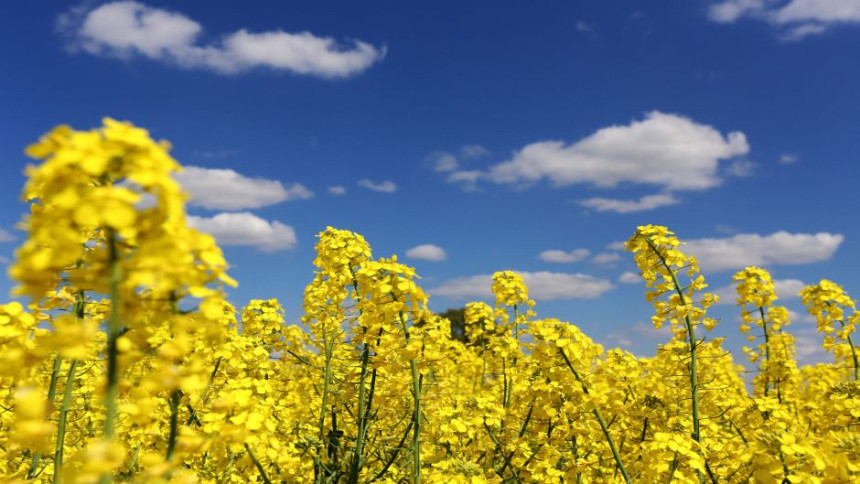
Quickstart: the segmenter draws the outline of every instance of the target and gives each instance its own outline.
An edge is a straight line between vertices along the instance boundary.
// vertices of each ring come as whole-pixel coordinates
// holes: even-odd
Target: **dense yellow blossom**
[[[825,280],[801,293],[836,359],[833,364],[798,367],[786,309],[778,305],[773,282],[765,269],[749,267],[735,275],[743,332],[756,342],[744,354],[757,371],[749,383],[720,338],[706,339],[716,323],[707,313],[717,297],[709,293],[695,258],[682,252],[682,242],[664,226],[640,226],[626,244],[644,279],[656,328],[668,322],[673,334],[648,358],[600,345],[572,323],[539,316],[520,273],[500,271],[492,277],[493,304],[472,301],[465,306],[466,343],[451,338],[451,322],[431,312],[416,270],[393,257],[375,258],[362,235],[330,227],[318,234],[313,274],[302,296],[303,315],[286,314],[277,299],[253,300],[240,309],[226,301],[223,286],[235,284],[215,240],[186,226],[185,196],[172,175],[182,168],[168,154],[169,145],[130,124],[106,119],[102,128],[84,132],[60,126],[26,151],[42,163],[30,168],[23,198],[32,205],[24,224],[28,234],[9,270],[29,304],[0,304],[0,482],[270,483],[378,483],[501,484],[505,483],[698,482],[848,483],[860,481],[860,401],[854,331],[858,318],[854,303],[837,284]]]

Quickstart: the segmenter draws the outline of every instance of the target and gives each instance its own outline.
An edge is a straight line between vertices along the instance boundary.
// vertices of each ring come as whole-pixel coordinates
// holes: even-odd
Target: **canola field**
[[[733,355],[707,334],[718,323],[706,313],[716,299],[682,241],[664,226],[632,227],[626,246],[639,269],[655,327],[671,326],[673,336],[647,358],[600,346],[572,323],[539,317],[520,276],[507,270],[493,275],[494,306],[479,302],[466,305],[466,343],[451,338],[450,322],[429,311],[415,271],[394,258],[376,258],[362,235],[329,227],[317,236],[315,268],[303,296],[302,325],[287,325],[278,300],[254,300],[240,308],[225,300],[225,288],[236,284],[214,239],[187,226],[184,193],[172,175],[181,169],[164,142],[153,141],[146,130],[107,118],[102,127],[84,132],[60,125],[26,150],[34,160],[22,197],[30,206],[24,222],[26,236],[9,268],[20,301],[0,306],[0,481],[8,483],[438,483],[860,483],[860,391],[855,302],[838,284],[824,279],[801,294],[833,362],[811,366],[797,365],[787,309],[781,307],[767,271],[751,266],[735,274],[738,308],[750,346],[743,355]],[[757,369],[749,382],[739,364],[744,357]]]

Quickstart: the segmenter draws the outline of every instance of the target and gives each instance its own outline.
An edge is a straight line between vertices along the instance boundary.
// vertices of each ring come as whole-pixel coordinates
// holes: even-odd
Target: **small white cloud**
[[[664,193],[644,196],[637,200],[620,200],[597,197],[584,200],[579,202],[580,205],[601,212],[630,213],[655,209],[661,207],[675,205],[681,201],[669,193]]]
[[[472,183],[476,182],[482,176],[482,172],[475,170],[468,171],[456,171],[450,174],[446,180],[453,183],[462,182],[468,182]]]
[[[793,325],[784,329],[788,332],[793,334],[795,338],[795,347],[799,364],[811,364],[832,361],[832,355],[828,355],[822,347],[822,340],[823,336],[813,327],[806,327]]]
[[[797,154],[793,153],[785,153],[780,156],[779,161],[782,164],[793,164],[799,161],[799,156]]]
[[[752,176],[757,168],[757,164],[748,160],[736,160],[726,166],[726,175],[740,178],[744,178]]]
[[[805,288],[806,284],[802,281],[797,279],[776,279],[773,280],[778,297],[782,300],[799,298],[801,290]]]
[[[577,31],[584,33],[590,32],[594,29],[593,28],[589,23],[580,20],[576,22],[575,27]]]
[[[610,243],[606,245],[607,250],[620,251],[626,251],[626,242],[622,241],[616,241]]]
[[[248,212],[239,212],[237,213],[220,213],[210,218],[190,215],[188,221],[190,226],[200,231],[214,236],[219,244],[225,246],[246,246],[255,247],[265,252],[272,252],[294,248],[298,242],[294,228],[277,221],[268,221]]]
[[[742,17],[748,15],[756,15],[761,13],[766,6],[766,0],[726,0],[710,5],[708,15],[712,21],[720,23],[731,23],[736,21]]]
[[[184,167],[184,172],[175,175],[176,179],[191,196],[190,204],[214,210],[238,210],[263,207],[291,200],[312,198],[313,193],[301,184],[294,184],[284,187],[280,181],[261,178],[252,178],[242,175],[231,169],[214,169],[192,166]]]
[[[196,150],[192,152],[192,156],[199,158],[210,159],[219,159],[228,158],[236,155],[239,152],[236,150],[228,150]]]
[[[466,146],[461,147],[460,152],[460,156],[464,158],[478,158],[490,155],[492,153],[488,149],[481,145],[476,144],[464,145]]]
[[[792,323],[796,323],[811,324],[816,322],[816,318],[812,316],[806,312],[801,313],[788,309],[789,319]]]
[[[789,265],[797,265],[825,261],[830,259],[844,240],[844,236],[840,234],[823,233],[811,234],[793,234],[785,231],[781,231],[765,236],[757,234],[740,234],[726,238],[709,238],[688,240],[684,250],[698,258],[701,266],[704,270],[717,271],[742,268],[748,266]]]
[[[798,299],[800,291],[807,285],[803,281],[795,279],[774,279],[773,281],[778,299],[777,305],[782,301]],[[735,282],[713,289],[705,289],[720,297],[717,304],[722,305],[735,305],[738,296]],[[790,315],[792,321],[800,319]],[[796,312],[794,316],[798,316]]]
[[[717,186],[723,181],[718,172],[720,161],[746,154],[750,150],[745,135],[740,132],[731,132],[724,136],[716,129],[682,116],[654,111],[647,114],[644,120],[634,121],[630,125],[604,128],[579,141],[568,145],[560,141],[544,141],[530,144],[515,153],[511,160],[491,167],[487,178],[496,183],[505,184],[528,185],[546,179],[558,186],[578,184],[591,184],[599,187],[610,188],[622,183],[653,185],[669,190],[702,190]]]
[[[612,345],[616,345],[623,348],[628,348],[632,347],[634,342],[645,340],[651,342],[668,340],[672,335],[670,325],[665,325],[660,329],[656,329],[652,323],[638,322],[632,325],[620,328],[605,335],[605,341],[607,341]]]
[[[11,259],[5,256],[0,256],[0,265],[7,265],[11,264]]]
[[[327,190],[330,194],[338,196],[344,195],[348,192],[347,191],[346,187],[337,185],[338,186],[331,186],[327,188]]]
[[[624,284],[632,284],[645,283],[641,275],[637,273],[631,272],[625,272],[619,276],[618,281]]]
[[[538,257],[541,261],[552,263],[572,263],[581,261],[585,259],[590,255],[590,251],[586,249],[575,249],[570,251],[556,250],[547,250],[542,252]]]
[[[406,253],[407,257],[414,259],[418,259],[432,261],[442,261],[447,259],[447,254],[443,248],[432,244],[424,244],[408,249]]]
[[[12,242],[16,240],[18,239],[13,234],[2,228],[0,228],[0,243]]]
[[[429,165],[435,172],[451,172],[457,170],[459,167],[459,163],[456,157],[451,153],[444,151],[438,151],[430,154],[425,157],[425,163]]]
[[[616,262],[620,259],[620,255],[615,252],[605,252],[598,254],[592,258],[591,262],[597,264],[611,264]]]
[[[732,23],[744,18],[754,19],[766,22],[775,28],[782,40],[797,41],[812,35],[818,35],[837,25],[860,24],[860,3],[856,0],[789,0],[785,1],[763,0],[723,0],[709,6],[708,17],[717,23]]]
[[[385,48],[378,48],[357,39],[343,45],[328,37],[319,37],[309,32],[289,33],[281,30],[257,33],[242,29],[222,36],[218,42],[203,45],[198,42],[203,27],[196,21],[178,12],[153,7],[134,1],[114,1],[92,8],[73,8],[58,18],[57,27],[69,40],[70,48],[82,50],[91,54],[130,59],[139,56],[189,69],[206,69],[226,74],[233,74],[260,67],[325,78],[345,78],[358,74],[385,57]]]
[[[391,193],[395,192],[398,188],[396,184],[393,181],[387,180],[380,182],[374,182],[368,179],[362,179],[358,181],[358,185],[363,187],[375,191],[385,193]]]
[[[593,277],[589,275],[548,272],[518,272],[523,276],[525,284],[529,287],[529,296],[536,300],[579,299],[593,299],[612,289],[612,284],[606,279]],[[450,280],[438,287],[427,291],[432,295],[460,298],[491,298],[492,275],[477,275],[469,277],[459,278]]]

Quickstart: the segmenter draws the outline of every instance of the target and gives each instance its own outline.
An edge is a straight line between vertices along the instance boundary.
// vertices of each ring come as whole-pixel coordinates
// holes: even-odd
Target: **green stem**
[[[79,361],[75,359],[70,362],[66,380],[63,399],[58,417],[58,429],[55,447],[54,462],[54,468],[52,480],[52,484],[59,484],[63,465],[64,443],[68,412],[72,396],[77,368]],[[85,314],[85,294],[83,290],[79,290],[76,296],[75,315],[79,323],[83,321]],[[56,390],[56,382],[54,382],[55,388]]]
[[[331,381],[331,364],[334,346],[334,339],[333,335],[330,342],[327,338],[325,326],[323,328],[323,342],[325,350],[324,384],[319,419],[318,423],[319,437],[318,450],[316,459],[317,461],[315,482],[318,484],[322,482],[323,474],[322,463],[323,447],[325,440],[325,418],[327,409],[329,392]]]
[[[109,249],[109,260],[108,269],[111,305],[111,309],[108,321],[107,350],[108,361],[106,403],[106,419],[104,425],[104,434],[106,439],[114,439],[117,414],[117,401],[119,377],[118,358],[118,340],[121,330],[120,310],[121,303],[119,286],[122,276],[122,268],[120,264],[115,232],[110,228],[107,234]]]
[[[54,470],[52,484],[59,484],[63,464],[64,442],[68,412],[71,401],[74,385],[78,360],[72,360],[69,367],[64,391],[64,395],[58,419],[58,429],[54,460]]]
[[[62,357],[58,354],[55,358],[50,379],[48,393],[47,397],[49,405],[53,407],[56,394],[57,384],[62,364]],[[36,470],[41,460],[42,454],[40,453],[35,453],[32,457],[31,463],[27,475],[27,479],[34,479],[37,475]]]
[[[107,348],[107,386],[105,404],[104,438],[109,441],[115,437],[118,410],[117,405],[119,381],[118,352],[118,342],[121,332],[121,320],[120,313],[121,309],[120,284],[122,277],[122,269],[117,245],[116,234],[113,229],[107,229],[107,238],[109,254],[108,269],[111,309],[108,321]],[[102,476],[99,483],[104,484],[112,483],[113,477],[112,472]]]
[[[856,348],[850,335],[848,335],[847,340],[849,344],[851,349],[854,367],[854,381],[860,381],[860,358],[859,360]]]
[[[374,482],[384,476],[384,475],[388,470],[395,460],[410,433],[413,423],[410,421],[401,439],[398,444],[394,449],[389,459],[383,468],[373,478],[368,481],[368,483]]]
[[[690,348],[690,354],[691,358],[690,367],[690,379],[692,399],[693,438],[697,443],[701,443],[698,389],[698,366],[697,343],[695,336],[694,327],[688,313],[685,316],[685,322]],[[676,292],[679,296],[682,307],[688,305],[687,299],[682,290],[676,275],[660,252],[650,239],[646,238],[646,242],[652,250],[658,257],[666,270],[671,277]]]
[[[357,484],[359,480],[359,475],[361,470],[367,426],[367,420],[369,408],[366,401],[366,395],[367,369],[369,364],[370,354],[370,346],[366,341],[362,344],[361,363],[359,385],[358,401],[357,422],[358,426],[355,450],[350,466],[350,471],[348,479],[348,484]],[[358,283],[353,272],[353,290],[358,298]],[[362,336],[367,337],[367,328],[362,325]]]
[[[765,342],[765,362],[764,366],[765,370],[764,396],[768,396],[769,390],[769,376],[767,373],[768,365],[770,362],[770,353],[769,336],[766,317],[763,307],[759,307],[759,311],[762,323],[763,331]]]
[[[854,381],[860,381],[860,360],[858,357],[857,351],[852,338],[850,334],[846,338],[850,347],[853,361],[854,371]],[[844,323],[840,322],[844,328]]]
[[[245,448],[252,460],[265,484],[272,484],[271,480],[268,477],[262,465],[259,461],[256,456],[246,442]]]
[[[612,438],[608,428],[599,410],[595,406],[592,411],[606,439],[617,466],[623,477],[626,483],[630,484],[632,482],[623,464],[619,453]],[[576,378],[585,394],[590,396],[589,390],[579,373],[573,366],[562,348],[558,348],[559,352],[568,367]]]
[[[358,406],[357,418],[358,420],[358,430],[355,451],[350,468],[349,483],[354,484],[358,482],[362,461],[366,432],[366,390],[367,368],[369,361],[369,346],[365,341],[362,348],[360,378],[359,383]]]
[[[173,460],[178,434],[178,420],[179,406],[181,394],[180,390],[174,390],[171,394],[169,403],[171,412],[170,421],[170,430],[166,455],[166,460],[169,461]]]
[[[420,447],[421,405],[420,407],[421,393],[421,381],[415,358],[410,359],[410,365],[412,380],[412,390],[414,405],[413,418],[413,438],[412,442],[413,464],[413,484],[420,484],[421,480]],[[400,313],[399,319],[407,346],[410,341],[410,335],[403,313]]]

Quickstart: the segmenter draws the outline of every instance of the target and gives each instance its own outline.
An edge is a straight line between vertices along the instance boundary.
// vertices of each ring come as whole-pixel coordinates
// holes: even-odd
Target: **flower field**
[[[60,125],[26,151],[34,159],[23,194],[31,209],[24,223],[27,235],[9,269],[22,301],[0,305],[0,474],[2,482],[105,483],[109,482],[244,483],[599,483],[603,482],[812,483],[860,483],[860,364],[855,339],[855,302],[834,282],[823,280],[800,293],[833,363],[798,366],[786,308],[779,306],[772,279],[764,269],[750,266],[735,275],[742,332],[750,339],[744,355],[733,355],[707,334],[718,323],[706,313],[715,301],[695,258],[684,253],[683,243],[664,226],[634,227],[626,246],[639,269],[655,327],[670,326],[673,334],[649,359],[599,345],[572,323],[539,317],[520,275],[506,270],[493,275],[494,306],[469,302],[465,310],[467,344],[451,338],[450,322],[429,311],[415,270],[392,258],[375,258],[367,241],[359,234],[330,227],[317,236],[315,271],[303,295],[302,325],[287,325],[278,300],[254,300],[240,308],[225,300],[225,287],[236,285],[215,239],[187,226],[184,193],[172,176],[182,168],[169,154],[169,145],[128,123],[106,119],[102,127],[84,132]],[[748,382],[737,359],[746,358],[757,370]]]

